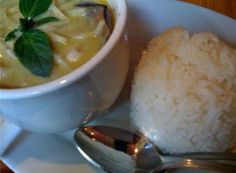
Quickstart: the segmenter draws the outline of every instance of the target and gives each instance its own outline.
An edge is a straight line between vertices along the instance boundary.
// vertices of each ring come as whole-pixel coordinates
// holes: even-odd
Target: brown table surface
[[[184,0],[182,1],[189,2],[202,6],[206,7],[219,12],[231,17],[235,19],[236,19],[236,0]],[[12,173],[4,164],[0,161],[0,173]]]
[[[236,0],[184,0],[182,1],[189,2],[202,6],[209,8],[218,12],[222,13],[235,19],[236,19]]]

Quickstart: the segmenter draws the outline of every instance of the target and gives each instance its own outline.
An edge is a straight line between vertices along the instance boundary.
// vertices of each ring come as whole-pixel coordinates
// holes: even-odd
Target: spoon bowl
[[[204,169],[227,173],[236,173],[236,154],[232,153],[190,153],[175,155],[163,155],[146,137],[141,134],[131,132],[118,128],[106,126],[86,126],[76,131],[74,138],[78,149],[83,156],[90,162],[96,166],[103,168],[105,171],[115,173],[156,173],[167,169],[186,168]]]

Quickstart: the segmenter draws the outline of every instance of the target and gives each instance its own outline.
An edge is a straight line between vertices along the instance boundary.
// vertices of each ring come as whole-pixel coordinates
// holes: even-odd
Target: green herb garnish
[[[58,19],[54,17],[46,17],[42,19],[35,20],[35,16],[36,17],[43,13],[47,11],[49,7],[53,0],[19,0],[19,7],[20,11],[24,18],[19,19],[20,26],[16,29],[7,34],[5,41],[9,41],[13,39],[17,38],[17,39],[14,45],[14,51],[20,62],[35,75],[42,76],[44,77],[49,76],[52,70],[53,60],[53,55],[51,46],[48,37],[44,32],[35,28],[41,25],[51,22],[58,21]],[[16,34],[18,32],[22,33],[21,34],[18,39]]]

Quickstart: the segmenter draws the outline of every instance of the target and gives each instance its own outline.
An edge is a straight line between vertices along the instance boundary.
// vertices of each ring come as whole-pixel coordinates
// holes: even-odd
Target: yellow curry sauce
[[[17,0],[0,0],[0,75],[0,88],[16,88],[27,87],[48,82],[66,74],[76,69],[86,62],[97,53],[100,48],[104,45],[110,33],[109,27],[106,24],[104,17],[100,14],[90,10],[90,11],[86,8],[78,8],[76,5],[85,1],[86,0],[54,0],[48,11],[37,18],[42,18],[48,16],[53,16],[59,18],[60,21],[48,23],[39,27],[39,29],[45,32],[49,37],[51,43],[54,56],[54,61],[52,73],[49,77],[44,77],[36,76],[23,66],[15,55],[13,49],[14,41],[4,42],[5,37],[10,31],[19,26],[19,19],[21,16],[18,5],[19,1]],[[90,2],[108,5],[107,0],[90,0]]]

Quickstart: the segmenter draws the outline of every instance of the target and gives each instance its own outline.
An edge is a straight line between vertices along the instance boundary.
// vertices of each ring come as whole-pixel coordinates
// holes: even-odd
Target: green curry
[[[21,18],[21,14],[18,9],[18,0],[0,0],[0,76],[0,88],[17,88],[33,86],[48,82],[64,75],[76,69],[86,62],[98,52],[107,40],[111,32],[111,23],[109,17],[106,16],[108,3],[106,0],[99,0],[86,2],[83,0],[53,0],[48,11],[37,17],[40,18],[51,16],[58,18],[58,21],[48,23],[39,27],[39,29],[47,34],[49,38],[53,53],[53,66],[51,74],[47,77],[43,77],[32,74],[28,69],[23,66],[17,58],[14,52],[14,41],[5,41],[5,38],[8,33],[19,25],[19,18]]]

